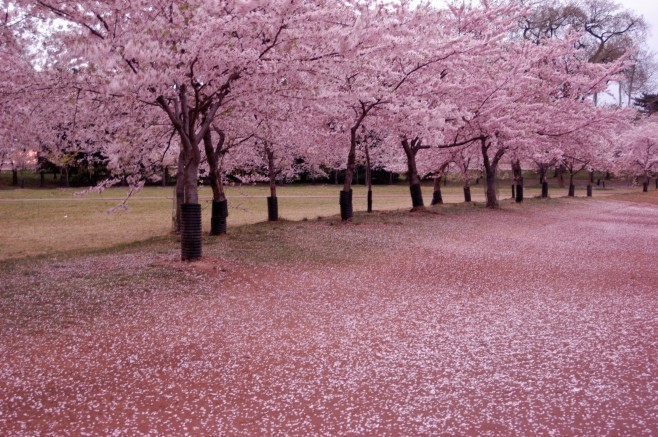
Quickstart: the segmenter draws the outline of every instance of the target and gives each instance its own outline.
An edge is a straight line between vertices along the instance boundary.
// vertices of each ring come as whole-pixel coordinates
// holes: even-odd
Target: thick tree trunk
[[[222,235],[227,233],[227,228],[228,206],[224,190],[222,174],[222,157],[225,137],[220,131],[220,136],[217,147],[213,147],[212,134],[209,129],[203,138],[203,142],[209,169],[209,181],[213,195],[213,199],[211,215],[211,226],[210,235]]]
[[[186,161],[184,171],[184,204],[199,204],[198,195],[198,186],[199,162],[193,158],[188,158]]]
[[[440,174],[434,177],[433,196],[432,200],[431,205],[443,204],[442,192],[441,191],[442,176]]]
[[[184,156],[182,148],[179,153],[176,176],[176,182],[174,190],[175,199],[174,200],[174,213],[172,217],[172,231],[176,233],[181,233],[181,206],[184,202],[184,196],[185,192],[184,183]]]
[[[418,151],[418,144],[420,140],[414,138],[410,143],[406,138],[401,141],[401,143],[407,159],[407,167],[408,179],[413,209],[424,207],[424,202],[422,196],[422,191],[420,183],[420,179],[418,174],[416,160],[416,155]]]
[[[575,192],[574,177],[574,173],[572,172],[570,172],[569,182],[569,186],[568,197],[575,197]]]
[[[357,123],[351,128],[350,145],[350,150],[349,150],[344,182],[339,201],[341,213],[341,219],[344,221],[352,220],[353,216],[352,189],[352,183],[355,171],[356,153],[356,133],[361,123]]]
[[[489,149],[491,146],[487,143],[486,139],[481,139],[481,149],[485,172],[485,179],[486,185],[485,189],[486,205],[487,208],[498,209],[499,205],[497,198],[496,184],[497,168],[500,160],[504,154],[504,149],[499,149],[491,160],[489,156]]]
[[[12,171],[12,186],[18,186],[18,170],[13,168]]]
[[[497,166],[493,165],[486,165],[485,168],[485,178],[486,186],[485,190],[486,202],[486,207],[488,208],[495,209],[499,208],[497,197],[496,188],[496,180]]]

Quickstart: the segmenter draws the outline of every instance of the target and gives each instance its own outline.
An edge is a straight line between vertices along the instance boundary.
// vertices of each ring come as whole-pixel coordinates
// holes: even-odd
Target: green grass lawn
[[[3,249],[0,255],[0,260],[30,256],[100,249],[168,235],[171,229],[171,219],[173,211],[173,187],[146,187],[127,202],[128,209],[108,213],[127,196],[127,188],[112,188],[100,193],[78,194],[81,188],[33,188],[19,189],[6,185],[10,172],[3,172],[0,193],[0,244]],[[341,185],[288,185],[277,188],[280,218],[288,220],[298,220],[332,216],[339,213],[338,196]],[[269,195],[269,187],[262,185],[227,186],[229,201],[229,227],[266,221],[267,214],[265,197]],[[396,210],[410,207],[409,190],[405,183],[394,185],[378,185],[373,188],[375,210]],[[463,201],[462,189],[458,182],[452,182],[442,189],[445,203],[459,203]],[[200,189],[204,231],[209,230],[211,191],[207,186]],[[354,187],[354,211],[366,211],[366,188],[360,185]],[[504,180],[499,183],[500,200],[511,197],[510,181]],[[529,198],[540,195],[538,183],[528,180],[525,195]],[[472,186],[473,202],[484,202],[483,184]],[[426,205],[431,203],[432,182],[423,184],[423,192]],[[566,196],[566,189],[551,188],[551,197]],[[624,192],[624,186],[606,190],[606,194]],[[577,196],[584,196],[584,186],[578,186]],[[596,186],[598,195],[604,192]]]

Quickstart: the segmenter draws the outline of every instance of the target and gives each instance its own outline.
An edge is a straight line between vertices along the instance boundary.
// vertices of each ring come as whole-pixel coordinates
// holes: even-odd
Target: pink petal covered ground
[[[0,305],[0,429],[6,434],[171,434],[207,432],[232,435],[279,434],[529,434],[645,435],[658,434],[658,275],[655,258],[658,245],[658,207],[633,203],[567,200],[496,211],[474,211],[439,214],[382,214],[346,226],[324,221],[257,226],[206,248],[207,259],[195,266],[178,263],[174,248],[13,264],[3,270]],[[273,239],[286,255],[275,261],[257,252],[264,239]],[[250,238],[254,252],[243,249]]]

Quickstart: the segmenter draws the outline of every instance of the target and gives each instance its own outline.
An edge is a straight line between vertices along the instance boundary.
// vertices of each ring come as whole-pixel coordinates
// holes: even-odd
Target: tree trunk
[[[539,165],[538,170],[539,176],[539,180],[540,184],[542,184],[547,181],[546,180],[547,168],[545,165]]]
[[[463,189],[464,193],[464,201],[467,203],[471,202],[471,195],[470,186],[466,186],[466,184]]]
[[[270,197],[268,197],[268,221],[278,221],[278,202],[276,190],[276,172],[275,157],[274,152],[268,144],[265,144],[265,149],[268,165],[268,170],[270,193]]]
[[[163,166],[162,183],[162,187],[166,187],[168,183],[169,174],[168,173],[168,166]]]
[[[211,226],[210,235],[222,235],[227,233],[227,228],[228,206],[224,190],[222,174],[222,160],[224,152],[223,148],[225,139],[224,135],[220,131],[220,137],[216,147],[213,146],[212,137],[212,133],[209,129],[203,138],[203,142],[209,169],[209,181],[213,195],[213,199],[211,215]]]
[[[485,190],[486,204],[486,208],[497,209],[500,207],[497,199],[496,184],[497,168],[500,160],[504,154],[504,149],[499,149],[491,160],[488,153],[491,146],[487,143],[486,139],[481,139],[481,149],[485,172],[485,179],[486,185]]]
[[[464,202],[471,202],[471,188],[470,179],[468,175],[468,169],[466,168],[465,167],[463,175],[464,181],[463,187],[464,197]]]
[[[367,198],[367,212],[371,213],[373,211],[372,204],[372,174],[370,158],[369,151],[369,147],[366,141],[365,143],[366,171]]]
[[[181,206],[184,202],[184,196],[185,192],[184,183],[184,154],[182,148],[181,148],[178,159],[176,177],[176,182],[174,190],[174,213],[172,217],[172,230],[177,234],[181,232]]]
[[[434,176],[434,181],[433,196],[431,205],[443,204],[442,192],[441,191],[442,176],[441,174]]]
[[[199,204],[198,195],[198,187],[199,161],[193,157],[187,157],[184,169],[184,204]]]
[[[352,220],[353,216],[352,189],[352,182],[355,172],[356,150],[356,133],[361,123],[356,123],[351,129],[350,134],[350,150],[349,150],[344,182],[339,201],[341,212],[341,219],[344,221]]]
[[[570,172],[569,183],[569,188],[568,197],[575,197],[575,192],[574,177],[574,173],[572,172]]]
[[[521,167],[520,160],[513,160],[511,164],[513,173],[514,181],[516,185],[523,184],[522,168]]]
[[[14,168],[12,168],[12,186],[18,186],[18,170]]]
[[[563,165],[561,165],[556,168],[556,172],[558,180],[558,183],[560,188],[564,188],[565,187],[564,176],[564,172],[565,170]]]
[[[416,138],[411,141],[411,144],[406,138],[401,141],[401,143],[407,159],[407,171],[413,209],[425,207],[422,196],[422,191],[420,183],[420,179],[418,174],[416,160],[416,155],[418,151],[418,147],[420,140]]]
[[[497,200],[496,185],[496,181],[497,165],[486,164],[485,169],[485,178],[486,186],[485,190],[486,200],[486,207],[493,209],[498,209],[499,205]]]
[[[523,177],[521,165],[520,160],[512,160],[511,166],[512,165],[513,176],[514,180],[513,191],[513,197],[517,203],[521,203],[523,200]]]

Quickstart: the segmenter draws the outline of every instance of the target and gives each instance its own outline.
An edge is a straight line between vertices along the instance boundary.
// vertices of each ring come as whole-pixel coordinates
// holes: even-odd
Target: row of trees
[[[1,98],[2,104],[1,151],[27,145],[55,154],[63,125],[67,132],[67,144],[74,144],[86,156],[99,156],[114,174],[103,186],[125,179],[138,188],[146,179],[161,176],[161,168],[175,164],[184,260],[201,256],[198,180],[201,172],[207,175],[213,191],[212,233],[224,233],[228,211],[223,187],[228,173],[246,180],[270,180],[269,219],[276,219],[276,180],[303,171],[319,174],[341,168],[346,172],[340,196],[341,218],[352,218],[352,185],[358,156],[363,155],[368,173],[373,167],[407,173],[414,208],[423,206],[420,181],[425,176],[440,178],[451,162],[459,168],[468,188],[470,168],[483,167],[487,207],[498,208],[495,178],[501,162],[508,159],[516,170],[534,164],[542,175],[556,164],[575,174],[577,170],[627,170],[650,175],[656,168],[652,117],[639,118],[634,111],[600,103],[611,82],[625,83],[631,95],[644,77],[636,44],[644,30],[643,21],[606,0],[587,0],[578,5],[482,0],[478,6],[455,1],[440,9],[427,2],[419,5],[368,0],[297,1],[292,0],[146,1],[104,1],[18,0],[4,3]],[[606,6],[606,22],[596,5]],[[433,200],[440,200],[439,183]]]

